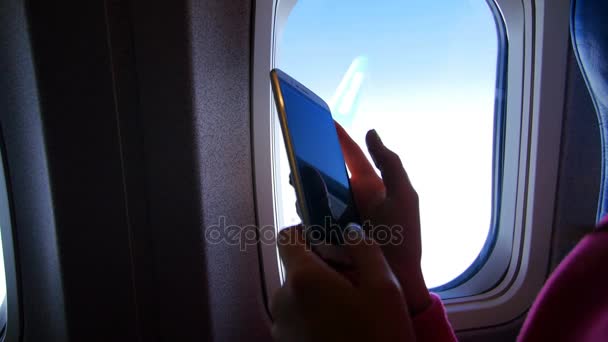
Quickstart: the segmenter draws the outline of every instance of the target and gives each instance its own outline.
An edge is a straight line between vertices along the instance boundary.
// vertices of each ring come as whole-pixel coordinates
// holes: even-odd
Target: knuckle
[[[389,151],[391,150],[387,151],[387,159],[395,166],[401,166],[402,164],[401,159],[399,155],[393,151]]]
[[[419,203],[420,199],[418,192],[414,189],[412,187],[410,197],[411,195],[411,201],[417,204]]]

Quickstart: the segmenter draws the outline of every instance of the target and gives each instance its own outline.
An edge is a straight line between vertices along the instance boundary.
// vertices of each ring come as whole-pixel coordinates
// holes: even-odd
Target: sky
[[[498,43],[495,19],[485,0],[451,0],[439,1],[417,0],[384,0],[380,1],[346,0],[298,0],[278,38],[275,65],[301,82],[333,106],[334,118],[345,125],[348,132],[363,146],[365,133],[370,129],[376,129],[387,146],[399,154],[411,180],[420,197],[423,250],[422,268],[428,287],[441,285],[453,279],[469,267],[485,243],[491,222],[493,129]],[[298,221],[294,203],[295,195],[287,183],[289,168],[281,155],[279,162],[278,189],[280,203],[279,224],[288,225]],[[351,87],[339,88],[350,67],[351,72],[344,83]],[[342,94],[342,102],[335,105],[336,93]]]

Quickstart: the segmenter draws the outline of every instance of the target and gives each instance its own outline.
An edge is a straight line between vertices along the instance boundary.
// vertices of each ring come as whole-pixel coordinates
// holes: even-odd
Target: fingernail
[[[372,142],[368,142],[368,149],[370,152],[370,156],[376,168],[380,169],[380,167],[375,155],[375,152],[378,146],[382,146],[382,142],[380,138],[375,129],[370,130],[370,136],[373,141]]]
[[[305,244],[305,240],[303,234],[301,225],[296,225],[281,229],[278,233],[277,238],[277,243],[279,246],[283,245]]]
[[[284,244],[289,238],[289,234],[288,229],[290,228],[284,228],[278,232],[277,243],[280,244]]]
[[[359,239],[365,238],[365,233],[361,227],[361,226],[356,223],[349,223],[346,227],[345,229],[346,241],[355,241]]]
[[[384,145],[379,135],[375,129],[372,129],[371,131],[374,141],[375,139],[377,143],[383,146]]]

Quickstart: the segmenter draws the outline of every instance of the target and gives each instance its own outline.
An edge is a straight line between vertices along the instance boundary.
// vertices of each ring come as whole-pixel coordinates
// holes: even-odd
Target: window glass
[[[277,36],[274,64],[301,82],[328,102],[335,119],[341,123],[361,146],[365,146],[364,139],[367,130],[376,128],[387,146],[398,153],[420,197],[423,249],[422,268],[429,287],[440,286],[461,275],[475,260],[487,241],[492,219],[495,102],[499,51],[499,40],[494,14],[486,0],[457,1],[399,0],[368,1],[352,0],[298,0]],[[282,145],[278,143],[275,164],[276,205],[278,226],[285,227],[299,222],[295,207],[295,195],[288,182],[289,168]],[[278,141],[282,142],[279,128],[275,127]]]

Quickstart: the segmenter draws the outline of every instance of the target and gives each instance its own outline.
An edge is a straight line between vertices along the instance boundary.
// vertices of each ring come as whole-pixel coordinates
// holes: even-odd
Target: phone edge
[[[287,121],[285,105],[280,84],[280,79],[282,75],[287,76],[288,80],[294,81],[294,80],[278,69],[272,69],[270,73],[271,84],[273,91],[273,96],[275,101],[275,105],[278,114],[289,163],[295,185],[296,195],[298,202],[297,204],[300,208],[303,224],[308,226],[310,223],[310,218],[304,195],[303,185],[302,185],[299,171],[297,167],[295,154]]]

